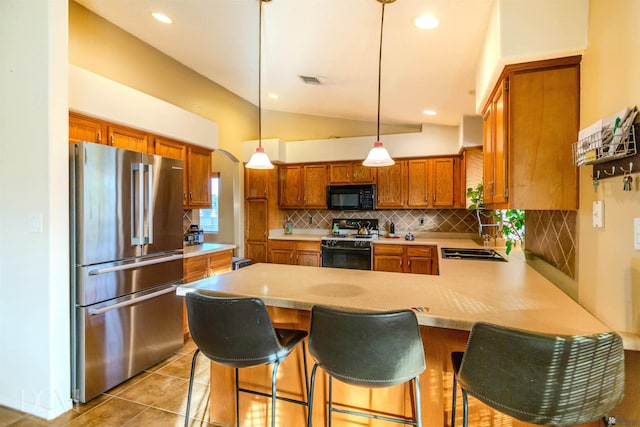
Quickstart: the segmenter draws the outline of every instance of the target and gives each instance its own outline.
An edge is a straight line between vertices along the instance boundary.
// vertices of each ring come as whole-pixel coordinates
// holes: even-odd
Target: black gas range
[[[378,238],[378,220],[369,218],[359,218],[345,219],[337,218],[332,220],[332,233],[322,238],[322,266],[325,267],[355,269],[371,270],[372,260],[372,242]]]

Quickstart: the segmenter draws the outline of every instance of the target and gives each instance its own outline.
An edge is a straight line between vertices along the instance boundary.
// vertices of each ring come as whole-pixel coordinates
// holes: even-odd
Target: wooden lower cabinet
[[[269,243],[269,262],[280,264],[312,266],[321,267],[321,251],[319,242],[286,240],[271,240]]]
[[[398,272],[420,274],[438,274],[438,267],[437,246],[433,245],[410,245],[388,244],[373,244],[373,270],[377,271]]]
[[[225,273],[232,270],[232,262],[233,250],[226,250],[224,251],[184,258],[183,263],[183,283],[187,283],[199,280],[216,275]],[[183,330],[186,337],[189,333],[186,306],[183,301]]]

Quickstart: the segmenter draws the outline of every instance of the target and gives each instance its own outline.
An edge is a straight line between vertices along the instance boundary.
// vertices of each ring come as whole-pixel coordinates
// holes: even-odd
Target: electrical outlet
[[[313,219],[312,215],[310,215],[308,220],[308,224],[313,224]]]
[[[424,218],[420,218],[419,221],[419,223],[422,227],[424,224]]]

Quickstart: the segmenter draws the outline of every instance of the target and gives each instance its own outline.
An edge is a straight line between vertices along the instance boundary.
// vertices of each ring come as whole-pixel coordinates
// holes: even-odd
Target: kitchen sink
[[[486,248],[441,248],[442,256],[445,259],[477,260],[490,261],[498,261],[507,262],[507,260],[494,250]]]

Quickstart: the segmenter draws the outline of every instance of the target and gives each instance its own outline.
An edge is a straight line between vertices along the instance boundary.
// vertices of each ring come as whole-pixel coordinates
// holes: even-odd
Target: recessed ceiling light
[[[432,15],[422,15],[414,20],[414,23],[418,28],[423,29],[433,29],[439,26],[439,20],[435,17]]]
[[[277,99],[280,97],[277,94],[273,93],[268,93],[267,96],[272,99]]]
[[[437,114],[436,111],[430,110],[423,110],[423,114],[426,115],[430,115],[432,116]]]
[[[158,12],[153,12],[151,13],[153,17],[154,18],[159,21],[168,24],[172,24],[173,22],[173,20],[166,15],[162,13]]]

